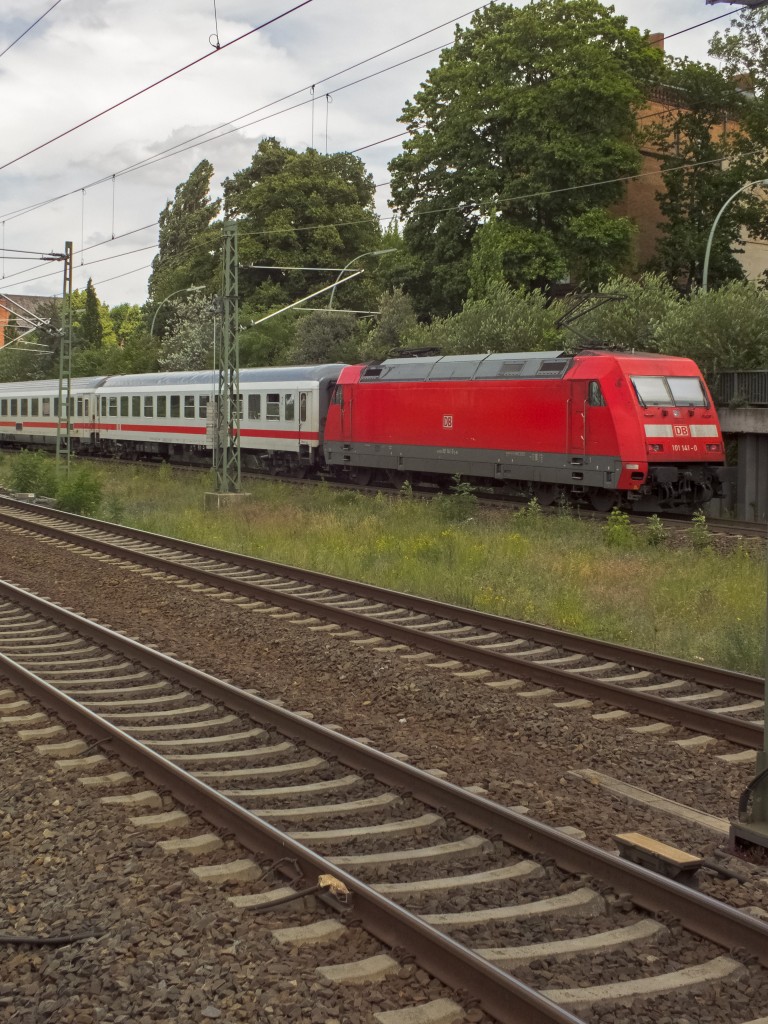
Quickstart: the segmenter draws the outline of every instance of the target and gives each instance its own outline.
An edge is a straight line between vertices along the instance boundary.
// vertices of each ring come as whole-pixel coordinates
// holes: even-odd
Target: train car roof
[[[142,387],[182,387],[186,385],[213,386],[218,383],[218,371],[208,370],[199,371],[180,371],[113,376],[103,380],[103,389]],[[244,368],[239,371],[240,383],[259,383],[301,381],[321,381],[328,378],[336,378],[346,364],[323,364],[312,366],[299,366],[256,368]]]
[[[21,391],[28,393],[39,390],[58,393],[59,379],[50,379],[48,380],[33,380],[17,382],[0,382],[0,394],[17,393]],[[71,392],[89,391],[98,387],[107,379],[103,375],[98,377],[71,378]]]
[[[510,379],[561,378],[572,364],[572,357],[558,350],[544,352],[494,353],[478,355],[454,355],[408,358],[393,358],[364,367],[360,376],[360,383],[384,381],[506,380]]]

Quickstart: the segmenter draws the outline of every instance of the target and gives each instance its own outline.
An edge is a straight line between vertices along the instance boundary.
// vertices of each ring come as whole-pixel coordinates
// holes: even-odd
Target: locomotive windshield
[[[708,407],[708,401],[704,392],[699,378],[695,377],[630,376],[631,380],[641,406],[683,406]]]

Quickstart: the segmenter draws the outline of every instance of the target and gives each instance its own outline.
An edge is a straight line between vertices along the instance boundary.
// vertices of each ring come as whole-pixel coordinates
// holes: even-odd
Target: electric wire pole
[[[223,249],[221,298],[222,332],[219,348],[216,422],[218,426],[214,455],[218,493],[239,493],[241,484],[240,429],[241,408],[240,404],[238,316],[239,312],[238,281],[238,259],[237,222],[229,221],[223,225]]]
[[[73,244],[69,241],[65,243],[62,311],[59,344],[59,370],[56,445],[55,459],[57,471],[64,459],[64,468],[68,473],[71,456],[71,422],[72,418],[71,399],[72,316]]]

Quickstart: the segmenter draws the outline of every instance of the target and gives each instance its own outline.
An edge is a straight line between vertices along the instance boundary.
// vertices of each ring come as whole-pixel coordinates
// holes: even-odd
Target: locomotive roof
[[[104,380],[102,388],[163,387],[182,387],[186,385],[213,386],[218,383],[218,371],[208,370],[199,371],[181,371],[124,375],[109,377]],[[335,379],[346,364],[322,364],[313,366],[300,366],[257,368],[244,368],[239,371],[240,383],[260,383],[296,381],[319,381],[329,378]]]
[[[453,355],[413,358],[394,358],[366,366],[361,373],[360,382],[385,380],[392,381],[480,380],[542,378],[550,379],[562,377],[571,365],[572,357],[558,350],[545,352],[495,353],[479,355]]]

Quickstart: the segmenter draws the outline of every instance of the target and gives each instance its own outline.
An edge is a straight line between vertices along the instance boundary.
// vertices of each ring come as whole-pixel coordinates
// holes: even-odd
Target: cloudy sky
[[[378,212],[387,216],[387,163],[399,150],[397,117],[453,35],[454,23],[468,24],[472,0],[326,0],[197,0],[2,0],[0,7],[0,92],[3,114],[0,142],[0,248],[0,292],[44,295],[61,293],[61,265],[39,262],[41,253],[61,252],[69,239],[75,248],[75,287],[83,287],[91,275],[101,299],[111,304],[144,301],[160,210],[203,157],[215,166],[214,186],[247,164],[261,137],[272,134],[291,147],[358,151],[379,186]],[[712,31],[725,26],[738,8],[724,2],[710,7],[704,0],[615,0],[615,9],[641,28],[672,34],[723,14],[725,18],[669,39],[666,49],[675,55],[704,60]],[[269,21],[265,27],[236,42],[240,36]],[[36,258],[20,261],[10,249]]]

